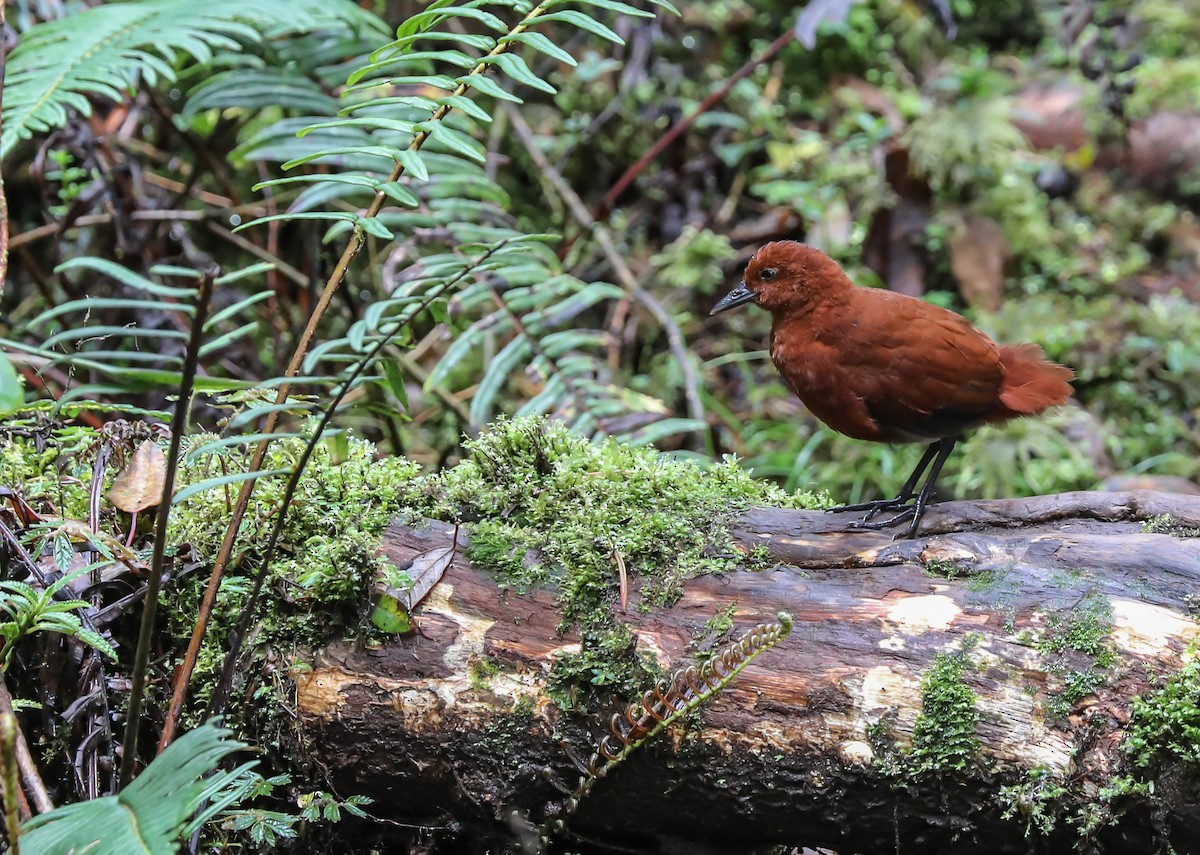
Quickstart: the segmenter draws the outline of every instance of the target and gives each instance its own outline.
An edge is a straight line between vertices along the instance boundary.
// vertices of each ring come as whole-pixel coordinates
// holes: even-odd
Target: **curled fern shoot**
[[[611,732],[600,741],[598,749],[582,767],[583,775],[566,805],[564,817],[572,814],[597,781],[605,776],[634,751],[682,717],[698,709],[724,688],[748,665],[761,654],[786,638],[792,630],[794,620],[789,613],[780,611],[775,622],[759,624],[750,630],[739,640],[720,649],[705,663],[677,670],[670,680],[660,683],[611,718]],[[564,821],[561,817],[555,824],[556,831],[564,829]]]

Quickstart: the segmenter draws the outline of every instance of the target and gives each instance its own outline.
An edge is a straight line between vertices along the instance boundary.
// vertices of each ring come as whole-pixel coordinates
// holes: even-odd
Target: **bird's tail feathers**
[[[1001,403],[1013,413],[1024,415],[1033,414],[1050,407],[1064,403],[1072,393],[1070,382],[1075,376],[1072,370],[1064,366],[1048,361],[1042,348],[1034,343],[1012,346],[1001,346],[1000,358],[1006,372],[999,394]]]

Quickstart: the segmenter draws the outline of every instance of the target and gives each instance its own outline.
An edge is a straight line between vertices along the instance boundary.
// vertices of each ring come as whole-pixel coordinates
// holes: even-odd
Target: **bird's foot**
[[[848,528],[852,530],[881,530],[912,520],[905,531],[896,535],[894,539],[906,539],[914,537],[919,526],[922,514],[918,514],[916,505],[906,508],[894,516],[878,521],[871,521],[874,511],[870,513],[863,520],[849,524]]]
[[[891,499],[879,500],[856,504],[839,506],[827,509],[826,513],[834,513],[868,511],[861,523],[866,523],[873,519],[878,513],[884,511],[901,509],[913,501],[913,496],[905,497],[899,496]],[[886,527],[889,523],[883,523],[879,526]]]

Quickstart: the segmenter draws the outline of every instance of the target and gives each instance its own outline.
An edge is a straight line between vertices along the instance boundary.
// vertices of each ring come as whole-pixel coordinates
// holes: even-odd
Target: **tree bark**
[[[569,821],[568,850],[615,845],[632,851],[749,852],[776,844],[851,852],[1066,852],[1081,839],[1079,827],[1063,821],[1074,806],[1091,804],[1103,819],[1125,814],[1082,839],[1083,849],[1113,852],[1200,851],[1200,814],[1194,777],[1184,767],[1160,764],[1153,799],[1103,800],[1099,790],[1131,767],[1121,744],[1133,696],[1150,691],[1178,669],[1198,631],[1195,612],[1200,583],[1200,539],[1143,531],[1143,522],[1167,514],[1182,526],[1200,526],[1200,497],[1138,491],[1121,493],[1076,493],[1012,500],[945,503],[929,509],[919,538],[895,542],[890,533],[847,531],[852,515],[753,508],[736,521],[734,539],[745,551],[764,547],[777,564],[771,569],[692,579],[673,608],[641,611],[634,580],[627,613],[615,616],[636,626],[638,644],[671,670],[690,663],[689,642],[711,617],[734,605],[735,636],[785,609],[795,618],[791,636],[761,656],[704,707],[703,724],[662,733],[600,780]],[[432,829],[419,839],[441,841],[443,851],[497,851],[558,810],[580,776],[561,743],[588,757],[617,704],[589,715],[560,711],[546,696],[546,678],[555,656],[579,644],[577,635],[559,635],[555,591],[505,592],[460,553],[417,611],[421,631],[374,648],[323,649],[297,687],[300,731],[310,756],[325,766],[339,791],[373,795],[376,813]],[[886,772],[884,761],[905,755],[922,705],[922,681],[937,653],[962,650],[969,666],[964,679],[976,695],[978,755],[964,772]],[[1027,817],[1003,818],[999,787],[1027,782],[1034,768],[1061,782],[1071,795],[1046,799],[1045,812],[1063,814],[1051,834],[1026,836]],[[450,544],[452,527],[433,521],[418,527],[393,524],[382,550],[397,565]],[[1088,638],[1115,654],[1115,664],[1104,668]],[[500,665],[497,673],[480,672],[483,661]],[[1071,693],[1073,679],[1092,691]]]

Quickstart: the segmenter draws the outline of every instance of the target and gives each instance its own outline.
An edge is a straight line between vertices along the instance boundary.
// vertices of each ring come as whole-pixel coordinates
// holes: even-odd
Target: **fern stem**
[[[123,789],[132,779],[137,755],[137,744],[144,693],[165,559],[168,525],[181,444],[186,430],[200,350],[204,336],[204,323],[208,316],[217,271],[210,269],[204,273],[198,289],[180,385],[179,395],[174,411],[161,500],[157,509],[152,558],[137,646],[134,659],[118,786]]]
[[[602,765],[599,754],[594,754],[560,818],[553,824],[557,831],[566,831],[565,819],[576,811],[581,800],[588,795],[598,780],[606,776],[632,753],[682,717],[699,708],[721,691],[761,654],[775,646],[790,635],[794,622],[790,613],[779,611],[775,622],[756,625],[737,641],[718,650],[700,669],[694,666],[676,672],[665,692],[656,686],[657,698],[652,702],[648,691],[641,700],[627,706],[624,721],[625,730],[618,730],[616,722],[623,720],[620,715],[614,716],[613,733],[622,746],[618,752],[609,753],[606,736],[600,747],[606,758]]]
[[[158,745],[159,753],[173,740],[187,695],[188,688],[210,620],[219,588],[255,488],[256,479],[251,478],[243,484],[213,566],[188,647],[175,679],[172,696]],[[364,244],[364,233],[361,225],[356,225],[352,236],[325,284],[284,373],[284,378],[295,378],[310,347],[317,328],[349,268]],[[539,4],[523,19],[510,30],[508,36],[518,34],[530,28],[551,3],[547,1]],[[486,60],[506,52],[513,41],[501,41],[473,68],[468,77],[485,74],[490,64]],[[268,437],[257,443],[248,472],[260,471],[270,442]],[[362,218],[369,219],[378,216],[388,197],[383,191],[377,191]],[[276,408],[267,415],[261,433],[275,433],[282,411]],[[418,151],[428,139],[430,132],[422,131],[416,134],[408,147],[409,151]],[[291,391],[291,383],[285,382],[278,387],[275,404],[283,405]],[[429,121],[440,122],[452,111],[452,106],[444,103],[432,115]],[[404,173],[404,165],[397,162],[385,183],[397,181]],[[470,86],[464,81],[454,91],[454,95],[465,95]]]

